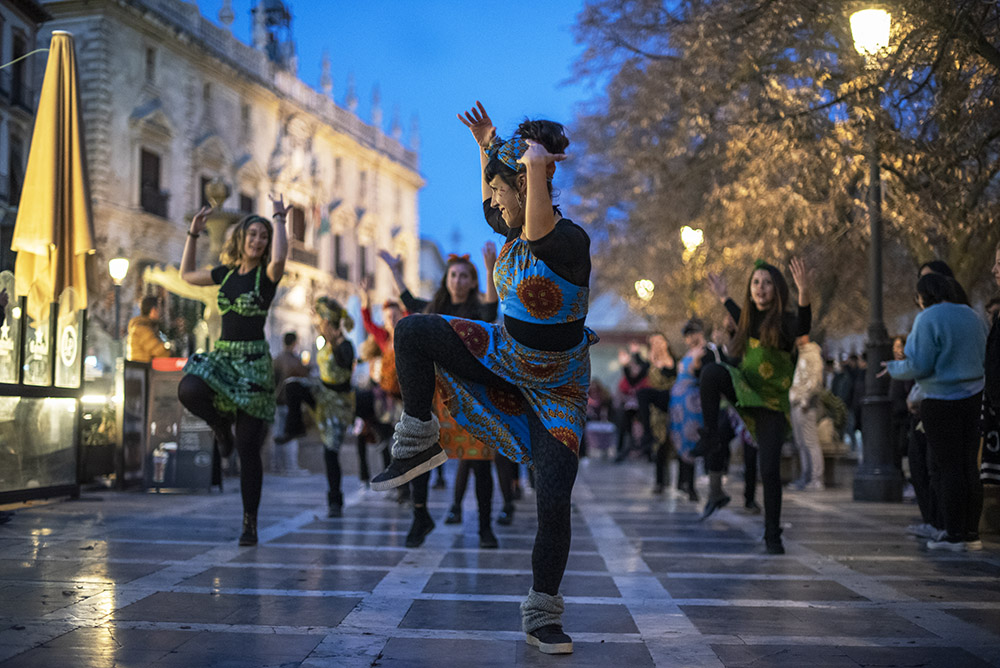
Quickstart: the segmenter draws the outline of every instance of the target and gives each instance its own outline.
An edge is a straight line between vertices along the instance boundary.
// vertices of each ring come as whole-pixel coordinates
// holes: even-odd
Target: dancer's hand
[[[564,153],[554,154],[550,153],[542,144],[530,139],[524,139],[529,147],[522,156],[518,159],[518,163],[523,164],[527,167],[538,166],[546,167],[553,163],[565,160],[567,157]]]
[[[269,197],[272,203],[273,211],[272,216],[287,218],[287,214],[293,207],[291,203],[286,206],[283,199],[283,195],[279,194],[277,196],[269,193]]]
[[[213,207],[205,205],[193,216],[190,228],[190,234],[199,235],[206,230],[208,217],[213,210]]]
[[[477,143],[484,150],[488,148],[489,144],[496,133],[493,123],[482,104],[477,99],[475,107],[463,114],[459,113],[457,117],[472,133]]]
[[[492,272],[497,260],[497,254],[496,245],[491,241],[487,241],[482,248],[482,252],[485,266],[488,272]]]
[[[889,373],[887,366],[888,362],[883,360],[880,364],[881,365],[881,369],[876,375],[877,378],[881,378],[885,376]]]
[[[798,304],[804,307],[810,303],[811,277],[811,273],[804,261],[800,258],[793,258],[790,262],[790,269],[799,294]]]
[[[402,255],[394,256],[386,250],[380,250],[378,253],[378,257],[383,260],[394,275],[400,274],[402,269]]]
[[[709,288],[711,291],[720,301],[725,302],[728,298],[727,284],[724,278],[720,274],[714,273],[709,273],[707,277]]]
[[[359,295],[362,309],[366,309],[370,308],[370,293],[372,281],[371,276],[366,276],[361,278],[358,285],[359,289]]]

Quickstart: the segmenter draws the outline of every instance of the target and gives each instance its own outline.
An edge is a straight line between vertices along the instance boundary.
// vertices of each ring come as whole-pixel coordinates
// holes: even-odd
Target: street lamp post
[[[694,228],[686,225],[681,228],[680,233],[682,243],[684,250],[682,257],[685,266],[689,265],[691,260],[695,257],[696,252],[704,242],[704,233],[702,229]],[[697,267],[689,273],[689,286],[688,305],[692,316],[695,315],[695,301],[696,275]]]
[[[896,466],[891,439],[891,404],[888,395],[888,377],[878,378],[882,362],[891,359],[891,345],[883,319],[882,233],[880,157],[877,134],[873,123],[869,122],[865,132],[865,157],[868,164],[868,186],[866,202],[870,229],[869,270],[869,300],[870,318],[866,346],[867,365],[865,383],[865,395],[862,401],[863,458],[854,478],[853,499],[859,501],[897,502],[902,500],[902,476]],[[851,14],[851,28],[856,50],[865,58],[868,67],[876,67],[878,55],[888,46],[891,18],[888,12],[880,9],[867,9]],[[877,108],[877,91],[873,96]]]
[[[121,287],[124,280],[127,275],[129,267],[129,260],[119,251],[119,255],[109,261],[109,273],[114,283],[115,304],[114,309],[114,337],[117,341],[121,336],[120,318],[121,304]]]

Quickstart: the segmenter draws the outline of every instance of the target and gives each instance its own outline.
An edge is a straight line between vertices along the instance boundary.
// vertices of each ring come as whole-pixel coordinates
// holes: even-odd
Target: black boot
[[[497,522],[499,525],[508,526],[512,524],[514,512],[514,507],[513,503],[505,503],[501,512],[498,517]]]
[[[343,495],[339,492],[336,493],[332,492],[328,492],[328,517],[333,518],[342,517],[343,513]]]
[[[726,495],[722,487],[722,478],[723,474],[720,472],[709,472],[709,497],[700,519],[704,520],[711,516],[715,511],[727,505],[731,501],[730,497]]]
[[[450,509],[444,523],[449,525],[452,524],[462,524],[462,511],[461,506],[457,504],[453,504]]]
[[[405,546],[409,548],[415,548],[422,545],[427,535],[436,527],[426,507],[426,506],[414,506],[414,519],[405,541]]]
[[[480,548],[485,549],[494,549],[498,548],[498,542],[496,537],[491,528],[491,507],[479,508],[479,526]]]
[[[257,527],[257,516],[244,511],[243,520],[243,530],[238,542],[238,546],[252,546],[258,544]]]

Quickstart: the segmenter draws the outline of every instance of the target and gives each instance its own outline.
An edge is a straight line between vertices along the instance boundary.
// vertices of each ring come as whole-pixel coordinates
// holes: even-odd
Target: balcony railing
[[[291,247],[290,260],[313,267],[318,267],[318,255],[317,251],[300,246],[295,241]]]

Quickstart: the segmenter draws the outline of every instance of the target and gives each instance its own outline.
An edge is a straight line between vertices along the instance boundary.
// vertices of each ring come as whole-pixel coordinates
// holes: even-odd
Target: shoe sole
[[[538,648],[540,652],[547,654],[569,654],[573,653],[573,646],[572,642],[567,643],[545,644],[535,637],[526,633],[526,641],[528,645]]]
[[[430,471],[446,462],[448,457],[446,452],[441,451],[426,461],[405,472],[401,475],[395,478],[371,483],[371,489],[377,491],[386,491],[393,489],[402,485],[425,473]]]

